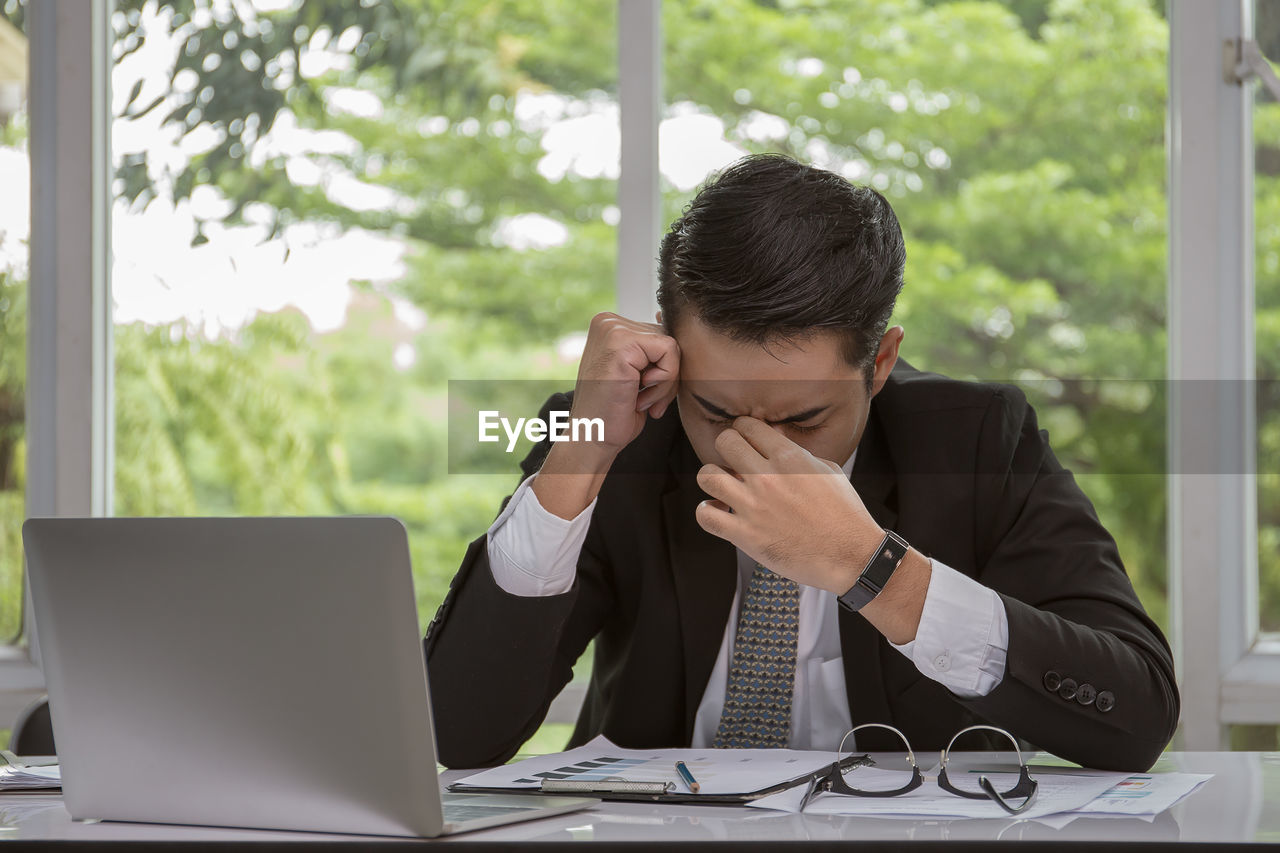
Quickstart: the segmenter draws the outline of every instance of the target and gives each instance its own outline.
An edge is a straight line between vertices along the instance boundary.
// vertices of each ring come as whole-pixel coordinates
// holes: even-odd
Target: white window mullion
[[[1170,607],[1183,702],[1183,748],[1212,750],[1226,746],[1223,686],[1225,674],[1247,653],[1257,636],[1256,428],[1254,410],[1254,336],[1251,111],[1246,89],[1226,78],[1223,46],[1248,35],[1249,0],[1216,3],[1176,0],[1170,4],[1169,167],[1169,291],[1168,295]]]
[[[111,377],[112,371],[109,272],[110,163],[109,154],[109,3],[77,0],[38,0],[28,4],[31,219],[26,419],[28,516],[107,515],[111,508],[112,456]],[[29,652],[20,659],[0,662],[0,719],[11,719],[22,702],[6,701],[13,688],[39,687],[38,656],[28,603],[24,633]]]
[[[621,158],[618,186],[618,204],[620,211],[616,277],[619,313],[633,319],[652,323],[656,309],[657,251],[662,231],[658,138],[662,104],[662,44],[660,0],[618,0],[618,85],[620,114]]]

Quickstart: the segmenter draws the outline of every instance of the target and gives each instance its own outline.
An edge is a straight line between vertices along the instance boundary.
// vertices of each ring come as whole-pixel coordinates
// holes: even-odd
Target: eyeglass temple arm
[[[840,770],[840,761],[833,761],[829,767],[809,777],[809,786],[805,789],[804,796],[800,798],[800,811],[803,812],[809,801],[825,790],[831,790],[831,783],[832,777],[837,775]]]
[[[1007,792],[1009,796],[1025,796],[1026,798],[1021,804],[1015,807],[1008,804],[1004,798],[994,787],[988,778],[984,775],[979,778],[979,785],[987,795],[1009,814],[1018,814],[1028,808],[1038,791],[1038,782],[1031,778],[1027,769],[1024,765],[1021,770],[1019,781],[1014,788]]]
[[[843,759],[838,759],[825,769],[812,775],[798,810],[802,812],[816,794],[832,790],[834,779],[840,776],[842,770],[857,766],[872,765],[876,763],[866,754],[861,755],[852,755]]]

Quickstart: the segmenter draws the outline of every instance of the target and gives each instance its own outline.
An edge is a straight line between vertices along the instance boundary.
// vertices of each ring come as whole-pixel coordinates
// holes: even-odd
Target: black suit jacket
[[[978,721],[1000,725],[1035,746],[1092,767],[1147,770],[1168,742],[1178,721],[1179,700],[1168,643],[1138,601],[1113,542],[1070,473],[1059,465],[1021,392],[1008,386],[966,383],[916,371],[901,361],[872,405],[851,480],[874,519],[921,551],[995,590],[1005,603],[1010,645],[1003,681],[986,697],[964,700],[924,675],[859,615],[841,610],[839,625],[852,723],[887,722],[901,728],[917,751],[942,748],[953,733]],[[441,762],[454,767],[503,763],[538,727],[589,641],[596,639],[593,672],[571,745],[603,733],[620,746],[642,748],[689,746],[695,716],[723,637],[737,582],[735,548],[698,527],[694,507],[706,497],[693,479],[700,466],[673,407],[621,452],[602,486],[570,592],[548,597],[515,597],[497,586],[489,569],[485,535],[473,542],[424,640]],[[1114,696],[1113,703],[1066,698],[1056,681],[1068,679]],[[859,734],[860,750],[897,750],[890,734],[874,728]],[[550,445],[544,441],[521,464],[526,477],[536,472]],[[556,395],[542,411],[569,409],[568,396]]]

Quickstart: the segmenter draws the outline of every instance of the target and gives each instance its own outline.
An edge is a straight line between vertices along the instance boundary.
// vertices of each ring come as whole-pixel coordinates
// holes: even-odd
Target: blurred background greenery
[[[485,530],[518,476],[449,474],[446,383],[460,379],[561,379],[570,387],[583,332],[592,314],[615,307],[617,140],[602,166],[561,152],[564,139],[617,119],[616,0],[316,0],[264,3],[118,0],[113,23],[118,74],[152,40],[173,44],[169,65],[133,86],[116,80],[117,138],[150,120],[187,146],[183,157],[161,161],[143,145],[117,146],[116,211],[120,218],[163,204],[188,213],[192,248],[245,228],[266,244],[309,224],[321,235],[377,234],[404,247],[395,276],[354,280],[343,324],[321,329],[297,308],[258,313],[240,326],[215,329],[190,319],[118,321],[115,334],[116,514],[387,514],[400,516],[409,530],[422,623],[429,621],[468,542]],[[881,189],[898,211],[908,246],[906,285],[894,320],[908,329],[903,354],[917,366],[955,376],[1021,383],[1037,405],[1060,459],[1075,472],[1114,536],[1145,606],[1166,629],[1165,299],[1167,242],[1165,138],[1168,32],[1162,3],[1149,0],[668,0],[663,5],[666,123],[709,128],[720,144],[710,154],[663,143],[665,220],[675,218],[713,162],[746,152],[781,151]],[[1259,95],[1256,127],[1261,622],[1280,631],[1280,473],[1280,388],[1280,107]],[[20,630],[25,268],[0,268],[0,637]],[[1258,37],[1268,54],[1280,55],[1280,4],[1259,2]],[[270,137],[285,125],[309,134],[314,150],[283,151]],[[339,179],[384,192],[380,205],[338,191]],[[25,150],[22,116],[5,127],[0,145]],[[116,286],[123,293],[132,270],[117,245]],[[21,28],[24,3],[0,0],[4,17]],[[552,237],[527,238],[534,225]]]

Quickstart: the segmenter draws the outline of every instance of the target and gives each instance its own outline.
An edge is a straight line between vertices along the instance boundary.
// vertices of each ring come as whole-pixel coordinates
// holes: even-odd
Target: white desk
[[[990,849],[990,841],[1052,843],[1098,842],[1099,846],[1183,842],[1280,848],[1280,753],[1168,753],[1155,769],[1214,773],[1215,777],[1182,803],[1150,822],[1129,818],[1081,818],[1058,830],[1036,821],[1003,820],[899,820],[808,816],[733,807],[606,803],[593,810],[448,838],[443,843],[471,845],[475,850],[512,849],[532,844],[546,851],[568,843],[594,843],[599,849],[619,845],[635,851],[660,847],[665,851],[709,842],[719,849],[764,842],[762,849],[789,847],[816,849],[857,840],[889,842],[886,846],[908,848],[939,840],[951,841],[946,850]],[[162,847],[203,846],[218,842],[250,847],[294,850],[382,843],[376,838],[105,822],[87,823],[72,821],[58,796],[0,795],[0,842],[15,840],[54,842],[49,846],[100,848],[140,843],[157,843]],[[446,783],[466,774],[450,770],[442,776]],[[436,842],[402,842],[417,846]]]

